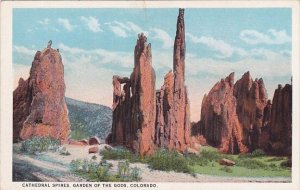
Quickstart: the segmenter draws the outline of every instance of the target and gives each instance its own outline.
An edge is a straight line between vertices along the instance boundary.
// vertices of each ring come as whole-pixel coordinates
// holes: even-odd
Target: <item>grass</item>
[[[21,145],[21,152],[30,154],[34,154],[49,151],[51,150],[56,151],[60,146],[60,142],[57,140],[53,138],[49,137],[36,137],[36,136],[22,142]]]
[[[146,163],[150,165],[149,166],[150,168],[155,170],[170,171],[181,172],[186,173],[190,173],[192,174],[193,172],[190,166],[189,165],[189,160],[184,157],[184,156],[179,154],[175,151],[174,150],[158,149],[153,155],[146,158]]]
[[[100,152],[100,154],[104,157],[102,158],[107,160],[109,159],[114,160],[128,160],[130,162],[140,162],[142,160],[138,155],[134,154],[130,151],[122,147],[117,147],[111,150],[107,150],[105,149]]]
[[[266,156],[262,150],[257,150],[249,154],[237,155],[222,154],[215,148],[208,146],[203,146],[199,155],[192,155],[186,154],[182,155],[174,151],[159,149],[151,156],[146,157],[142,159],[128,150],[118,148],[115,150],[106,150],[101,152],[104,158],[104,159],[127,160],[130,162],[140,162],[148,164],[151,169],[166,171],[171,171],[195,174],[195,173],[202,174],[221,176],[244,177],[291,177],[291,168],[287,167],[287,157]],[[237,164],[231,167],[219,165],[219,159],[225,158],[233,161]]]

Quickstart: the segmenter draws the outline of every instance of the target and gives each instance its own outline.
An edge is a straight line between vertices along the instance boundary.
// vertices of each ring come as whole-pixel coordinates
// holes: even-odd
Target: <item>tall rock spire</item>
[[[52,49],[48,44],[48,47],[42,51],[37,51],[32,64],[29,78],[25,81],[21,78],[18,86],[13,93],[13,136],[14,142],[27,139],[33,136],[50,136],[64,142],[68,139],[70,125],[67,108],[65,101],[64,69],[61,56],[55,49]]]
[[[176,35],[174,43],[173,66],[174,76],[174,92],[173,96],[174,98],[173,102],[174,116],[174,138],[171,143],[177,148],[175,149],[184,150],[187,144],[189,144],[190,130],[190,122],[189,103],[187,95],[187,91],[184,83],[185,79],[185,36],[184,13],[184,9],[179,9],[179,12],[177,22],[177,28]]]

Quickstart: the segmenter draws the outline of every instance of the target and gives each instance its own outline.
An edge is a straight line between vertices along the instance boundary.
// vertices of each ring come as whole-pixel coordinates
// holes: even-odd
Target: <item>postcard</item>
[[[1,189],[154,189],[267,189],[299,189],[299,103],[299,1],[293,1],[94,1],[57,1],[18,2],[6,1],[1,4]]]

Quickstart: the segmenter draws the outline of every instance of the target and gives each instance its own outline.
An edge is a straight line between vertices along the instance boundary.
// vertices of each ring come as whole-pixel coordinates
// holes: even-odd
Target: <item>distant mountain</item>
[[[92,103],[89,103],[69,98],[65,98],[69,113],[69,117],[71,125],[71,139],[80,139],[87,138],[91,136],[96,136],[100,137],[102,141],[106,138],[106,136],[110,133],[112,124],[112,109],[106,106],[101,105]]]

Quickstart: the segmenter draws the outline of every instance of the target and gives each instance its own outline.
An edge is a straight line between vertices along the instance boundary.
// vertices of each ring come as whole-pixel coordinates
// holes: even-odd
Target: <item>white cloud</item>
[[[109,26],[112,32],[116,35],[120,37],[126,38],[127,36],[128,38],[128,35],[126,31],[126,29],[125,31],[122,27],[110,25],[111,26]]]
[[[174,43],[174,41],[170,35],[165,31],[161,29],[157,28],[153,28],[149,30],[154,32],[153,40],[154,39],[156,39],[162,41],[163,45],[164,50],[165,49],[168,49],[172,47]]]
[[[120,37],[126,38],[130,36],[137,36],[138,34],[143,32],[147,37],[148,33],[148,32],[143,30],[141,27],[132,22],[126,21],[128,22],[124,22],[115,21],[111,22],[105,23],[114,34]]]
[[[49,25],[50,23],[50,19],[49,18],[45,18],[41,20],[36,21],[38,22],[38,23],[45,26],[45,25]]]
[[[291,37],[287,34],[286,30],[280,30],[278,31],[274,29],[270,29],[266,32],[268,33],[262,33],[258,31],[254,30],[244,30],[240,32],[240,39],[249,44],[255,45],[256,44],[279,44],[283,44],[291,42]]]
[[[87,17],[81,16],[81,21],[82,19],[83,23],[84,21],[90,31],[95,32],[100,32],[103,30],[100,27],[100,26],[99,22],[97,18],[91,16]]]
[[[58,46],[60,50],[61,53],[70,60],[76,60],[80,59],[89,60],[85,62],[90,62],[94,64],[99,66],[104,65],[108,65],[113,66],[118,65],[118,68],[115,69],[117,69],[121,67],[126,68],[132,68],[133,55],[130,54],[132,53],[122,52],[118,52],[110,51],[103,49],[95,49],[89,50],[78,48],[76,48],[70,47],[64,44],[60,43]]]
[[[13,50],[18,53],[21,54],[29,56],[33,56],[32,57],[35,55],[36,51],[31,49],[24,46],[19,46],[15,45],[14,47],[13,45]]]
[[[64,27],[67,31],[72,31],[74,27],[67,18],[58,18],[58,23]]]
[[[197,44],[201,44],[205,45],[215,51],[219,53],[221,55],[217,55],[217,57],[222,58],[228,58],[232,56],[235,53],[241,56],[243,56],[247,55],[247,52],[244,50],[240,48],[234,47],[231,45],[227,43],[222,40],[218,40],[212,37],[202,36],[201,37],[193,36],[192,34],[188,33],[186,35],[192,43]]]

